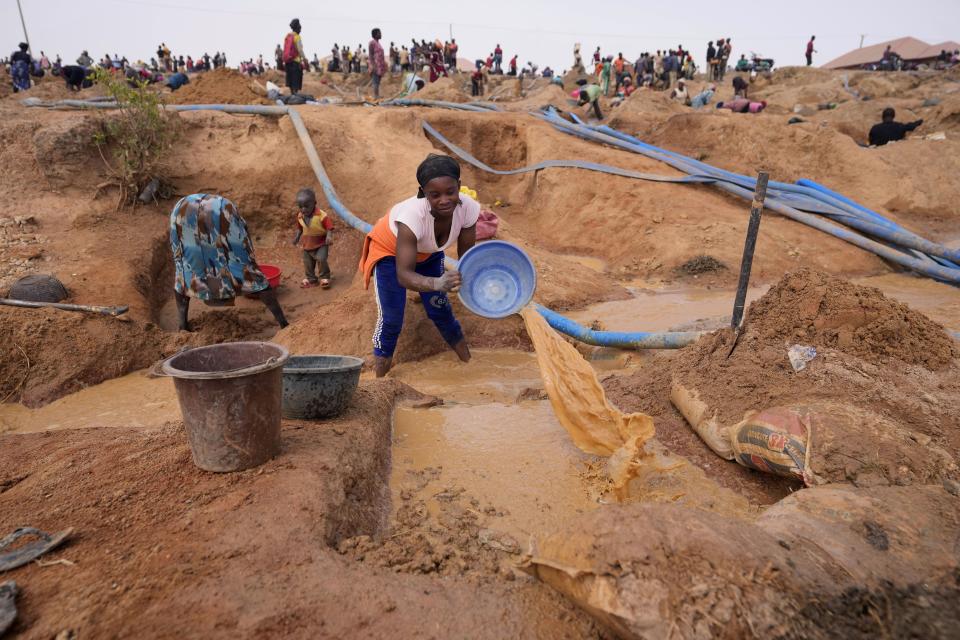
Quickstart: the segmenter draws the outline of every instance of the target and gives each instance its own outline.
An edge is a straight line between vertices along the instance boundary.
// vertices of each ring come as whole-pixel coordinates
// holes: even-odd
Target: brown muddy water
[[[516,351],[478,351],[471,363],[464,365],[448,353],[424,361],[398,366],[392,374],[422,392],[444,398],[445,405],[427,409],[398,409],[395,427],[395,479],[418,467],[442,467],[442,481],[463,486],[480,497],[504,506],[512,515],[503,519],[503,525],[517,534],[594,507],[602,493],[589,459],[574,447],[554,417],[548,402],[540,399],[542,385],[534,354]],[[154,427],[181,418],[171,379],[150,379],[141,371],[88,388],[34,410],[15,404],[0,405],[0,433],[95,427]],[[675,328],[711,329],[726,324],[733,302],[733,290],[680,289],[651,284],[636,286],[630,300],[602,303],[568,314],[586,325],[597,319],[604,329],[623,331],[659,331]],[[893,273],[858,279],[857,283],[878,287],[888,295],[906,303],[954,331],[960,331],[960,289],[908,274]],[[622,370],[642,363],[643,354],[585,347],[581,349],[598,371]],[[748,299],[759,297],[767,287],[751,288]]]

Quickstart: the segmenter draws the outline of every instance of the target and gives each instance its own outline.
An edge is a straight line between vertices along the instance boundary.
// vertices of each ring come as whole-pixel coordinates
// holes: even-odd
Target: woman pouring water
[[[419,292],[425,311],[444,339],[464,362],[470,361],[470,352],[460,325],[455,317],[447,294],[456,290],[462,280],[456,270],[444,271],[444,251],[455,244],[460,257],[476,242],[476,225],[481,207],[475,200],[460,192],[460,166],[449,156],[430,154],[418,167],[416,177],[419,187],[417,195],[394,205],[388,214],[379,220],[365,238],[360,264],[367,288],[373,279],[378,311],[378,317],[373,336],[376,377],[382,377],[390,370],[395,349],[402,328],[407,289]]]

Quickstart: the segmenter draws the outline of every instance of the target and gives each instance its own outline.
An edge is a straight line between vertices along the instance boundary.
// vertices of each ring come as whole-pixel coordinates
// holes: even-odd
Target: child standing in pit
[[[299,190],[296,197],[298,210],[297,217],[297,231],[292,244],[301,246],[305,277],[300,284],[302,288],[320,287],[325,289],[329,288],[331,275],[328,260],[329,247],[332,242],[333,223],[329,215],[317,206],[315,192],[309,188]],[[315,272],[319,264],[319,275]]]

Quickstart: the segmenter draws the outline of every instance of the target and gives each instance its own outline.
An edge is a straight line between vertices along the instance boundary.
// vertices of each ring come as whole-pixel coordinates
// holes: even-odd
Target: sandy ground
[[[243,339],[275,339],[297,353],[367,354],[377,308],[355,272],[362,237],[339,222],[331,257],[334,278],[331,290],[300,290],[300,253],[291,243],[295,192],[316,182],[288,119],[199,112],[179,113],[180,141],[167,160],[177,195],[213,191],[234,200],[251,229],[259,260],[284,269],[279,298],[293,324],[279,332],[260,302],[242,299],[231,309],[190,308],[194,333],[176,332],[167,220],[174,200],[121,208],[93,140],[100,114],[25,109],[10,95],[0,98],[0,292],[25,273],[53,273],[66,284],[72,303],[130,305],[125,320],[0,307],[0,400],[0,513],[0,532],[22,525],[78,530],[72,542],[54,555],[77,565],[29,566],[8,574],[23,588],[16,634],[37,639],[70,630],[85,636],[214,637],[606,637],[616,625],[517,569],[528,542],[557,532],[572,518],[607,526],[601,462],[571,448],[545,400],[520,319],[487,322],[455,307],[478,356],[475,370],[457,366],[419,307],[410,304],[394,377],[447,402],[433,408],[396,383],[364,381],[348,413],[333,422],[284,424],[285,452],[259,470],[228,475],[205,474],[192,466],[169,381],[147,381],[139,371],[182,347]],[[812,340],[829,354],[805,375],[820,396],[868,407],[957,459],[957,357],[937,323],[959,331],[957,289],[904,274],[871,254],[771,213],[763,218],[750,290],[759,315],[781,313],[788,330],[750,333],[731,364],[716,363],[704,343],[678,353],[624,354],[582,347],[617,406],[653,415],[659,441],[703,470],[710,482],[739,494],[759,513],[800,490],[800,483],[750,470],[715,456],[687,425],[668,397],[673,374],[693,370],[724,420],[738,420],[748,408],[806,398],[782,367],[784,340]],[[749,91],[771,104],[760,116],[684,108],[656,92],[642,91],[605,113],[610,124],[659,145],[744,174],[766,168],[776,180],[815,179],[927,237],[957,244],[960,83],[956,74],[847,74],[848,92],[839,73],[786,68],[756,80]],[[501,218],[499,236],[527,248],[538,267],[538,301],[589,324],[615,330],[657,330],[686,325],[712,330],[723,325],[740,258],[749,205],[708,187],[658,184],[564,168],[502,178],[464,166],[463,181]],[[424,121],[494,168],[513,168],[549,159],[574,157],[667,176],[677,172],[653,160],[566,136],[525,112],[546,105],[569,110],[568,95],[545,82],[494,78],[485,97],[505,109],[496,113],[352,106],[370,97],[366,77],[307,74],[304,91],[338,104],[298,108],[342,201],[369,223],[415,191],[414,171],[426,154],[441,151],[421,130]],[[801,326],[802,312],[760,298],[786,274],[812,268],[845,311],[828,334]],[[264,103],[262,82],[222,72],[196,80],[169,101]],[[858,146],[889,103],[904,119],[925,118],[915,138],[875,150]],[[942,487],[928,518],[948,518],[955,470],[934,474],[907,455],[911,491],[928,482]],[[830,602],[831,620],[855,620],[848,637],[874,637],[895,628],[860,620],[851,599]],[[418,97],[469,102],[467,75],[429,85]],[[927,315],[920,320],[849,284],[832,284],[831,275],[874,286]],[[641,504],[684,526],[698,517],[682,506]],[[48,78],[30,93],[48,99],[71,97],[59,82]],[[864,599],[881,602],[890,593],[868,580]],[[866,322],[877,309],[900,320],[887,325]],[[703,588],[679,581],[672,588],[698,599]],[[869,482],[858,467],[846,482],[859,491]],[[710,632],[693,622],[681,630],[686,638]],[[385,98],[399,91],[399,77],[384,82]],[[715,602],[736,602],[736,596],[718,587]],[[923,605],[898,596],[907,612]],[[923,627],[934,638],[950,627]],[[853,314],[850,300],[871,301]],[[618,547],[625,558],[645,551]],[[817,636],[824,628],[792,627]]]

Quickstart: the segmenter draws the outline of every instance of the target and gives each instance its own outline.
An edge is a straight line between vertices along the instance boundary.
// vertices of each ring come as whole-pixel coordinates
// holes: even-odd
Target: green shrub
[[[159,93],[151,89],[146,82],[137,81],[133,84],[123,77],[102,69],[95,73],[95,81],[100,85],[117,101],[119,108],[104,115],[100,129],[94,136],[94,141],[120,193],[118,206],[135,201],[139,193],[154,179],[159,180],[161,193],[169,190],[167,156],[177,137],[178,129],[174,118],[163,110]]]

